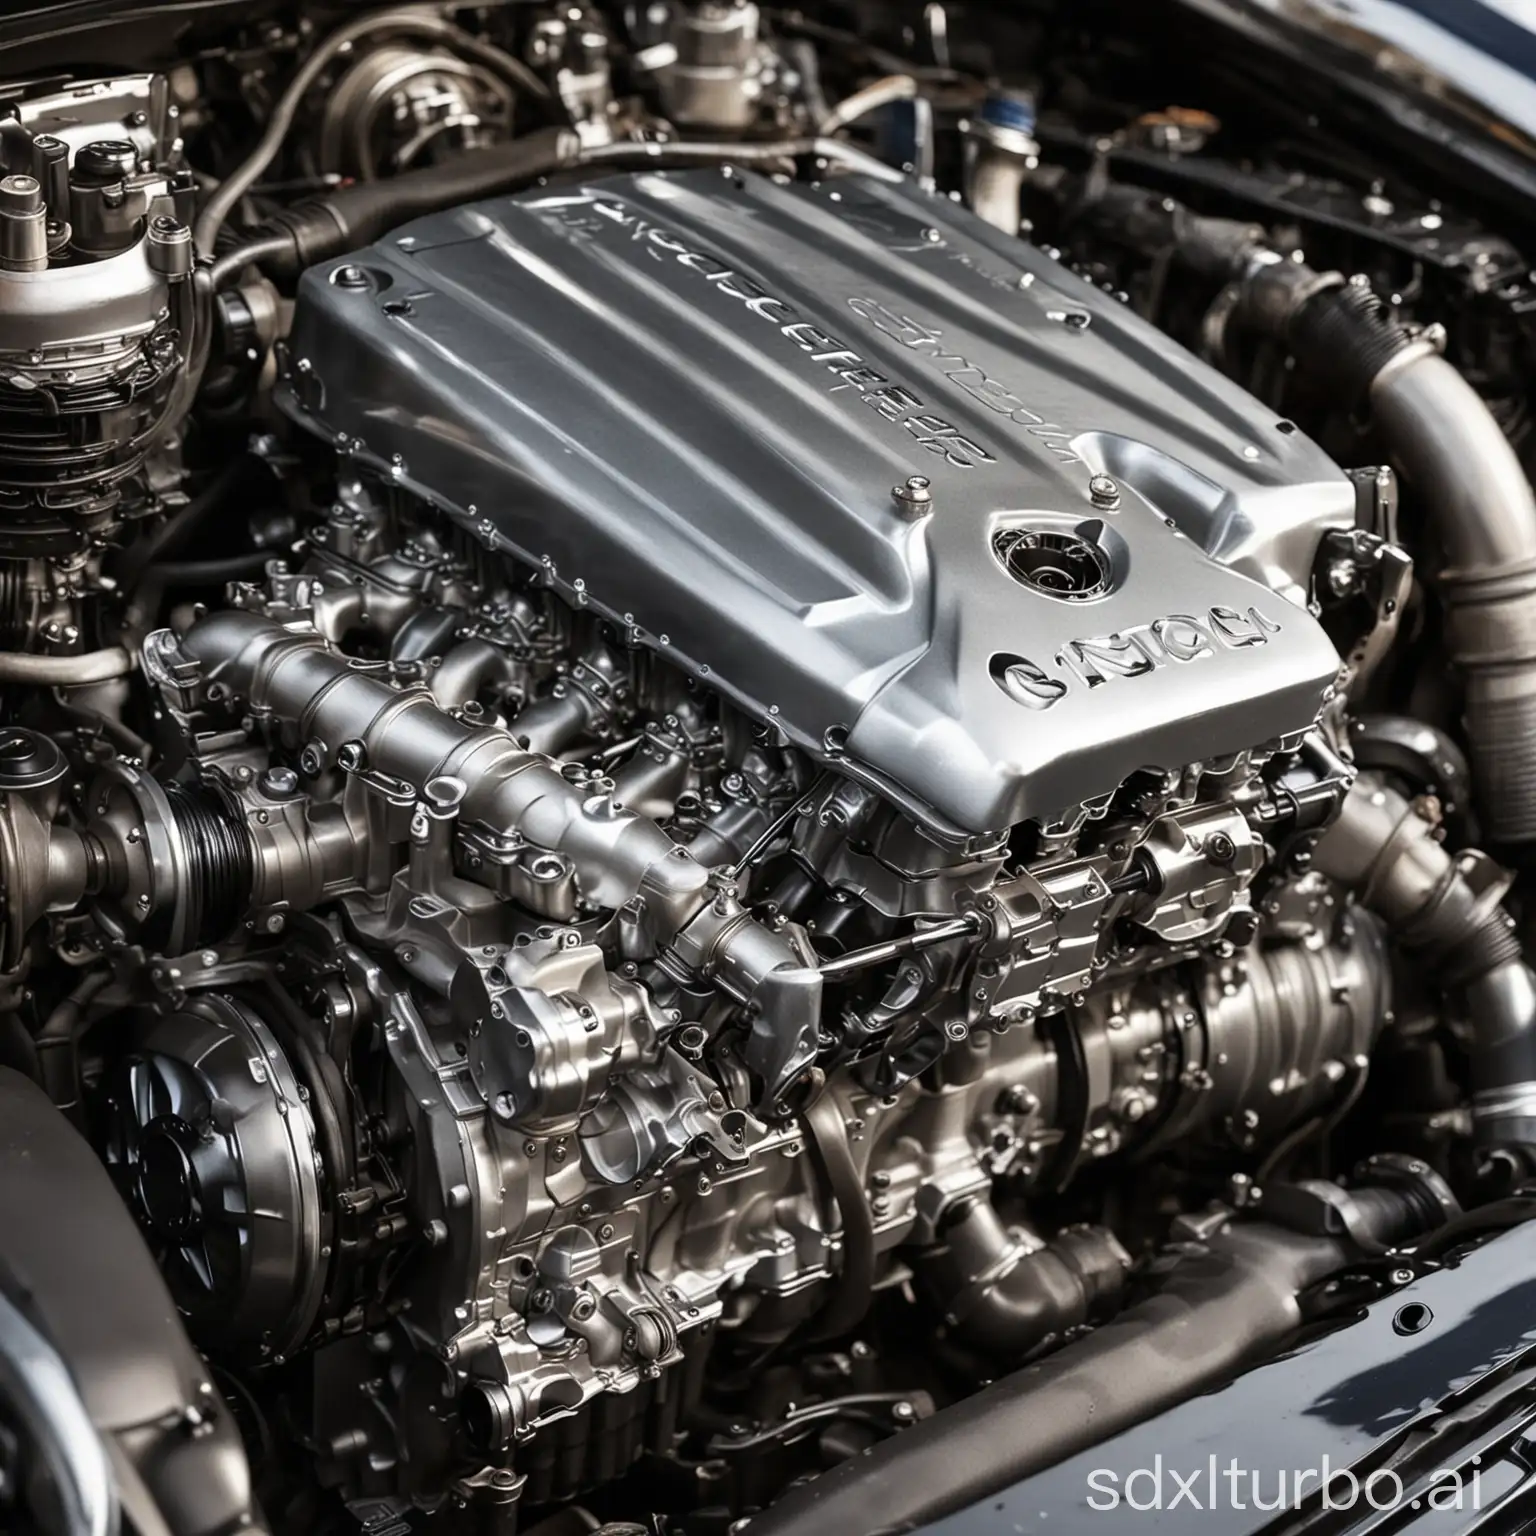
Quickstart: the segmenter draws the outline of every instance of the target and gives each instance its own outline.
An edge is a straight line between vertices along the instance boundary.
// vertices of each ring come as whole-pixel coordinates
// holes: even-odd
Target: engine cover
[[[432,217],[302,280],[283,403],[295,416],[471,527],[483,542],[531,562],[571,601],[597,609],[806,748],[877,784],[940,832],[974,834],[1053,814],[1114,789],[1133,771],[1209,760],[1307,728],[1340,662],[1305,606],[1305,587],[1322,532],[1353,525],[1353,487],[1321,451],[1251,398],[1037,249],[1005,238],[950,203],[912,188],[854,179],[810,188],[731,174],[655,172],[496,200]]]

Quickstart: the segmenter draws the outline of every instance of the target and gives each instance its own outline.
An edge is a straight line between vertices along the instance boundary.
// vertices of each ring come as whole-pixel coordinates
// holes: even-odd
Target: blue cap
[[[1035,104],[1032,96],[1024,92],[995,92],[986,99],[979,112],[979,119],[990,126],[1012,130],[1032,135],[1037,121]]]

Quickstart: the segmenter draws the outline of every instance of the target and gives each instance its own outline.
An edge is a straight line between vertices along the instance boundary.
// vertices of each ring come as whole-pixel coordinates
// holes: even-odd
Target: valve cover
[[[1109,793],[1139,768],[1170,769],[1268,743],[1311,724],[1340,661],[1304,603],[1320,537],[1354,524],[1354,487],[1317,447],[1238,388],[1034,247],[1008,239],[937,195],[868,179],[792,187],[732,173],[654,171],[497,199],[412,223],[377,245],[305,274],[280,399],[290,414],[465,523],[484,543],[528,563],[570,600],[598,611],[811,751],[876,784],[942,835],[987,833]]]

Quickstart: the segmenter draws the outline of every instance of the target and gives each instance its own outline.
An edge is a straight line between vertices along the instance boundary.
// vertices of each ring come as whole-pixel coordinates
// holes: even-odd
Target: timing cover
[[[936,828],[975,834],[1063,811],[1147,767],[1171,768],[1262,744],[1310,725],[1340,662],[1303,603],[1320,534],[1354,524],[1354,490],[1329,458],[1249,396],[1032,246],[1008,239],[934,194],[860,179],[806,188],[732,174],[651,172],[495,200],[424,219],[346,260],[309,270],[302,281],[282,402],[297,418],[543,571],[558,591],[605,614],[807,748],[881,784]],[[914,476],[932,483],[909,498],[892,496]]]

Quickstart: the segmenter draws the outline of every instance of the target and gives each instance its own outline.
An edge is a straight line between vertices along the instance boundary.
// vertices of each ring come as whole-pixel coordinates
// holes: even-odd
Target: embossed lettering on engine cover
[[[1237,651],[1268,644],[1270,635],[1279,634],[1282,626],[1251,606],[1246,613],[1217,605],[1201,617],[1178,613],[1118,632],[1068,642],[1053,658],[1056,675],[1028,657],[1003,652],[994,657],[990,669],[1001,690],[1012,700],[1031,709],[1046,710],[1057,704],[1074,688],[1098,689],[1113,679],[1146,676],[1171,665],[1185,664],[1218,654],[1218,648]]]

